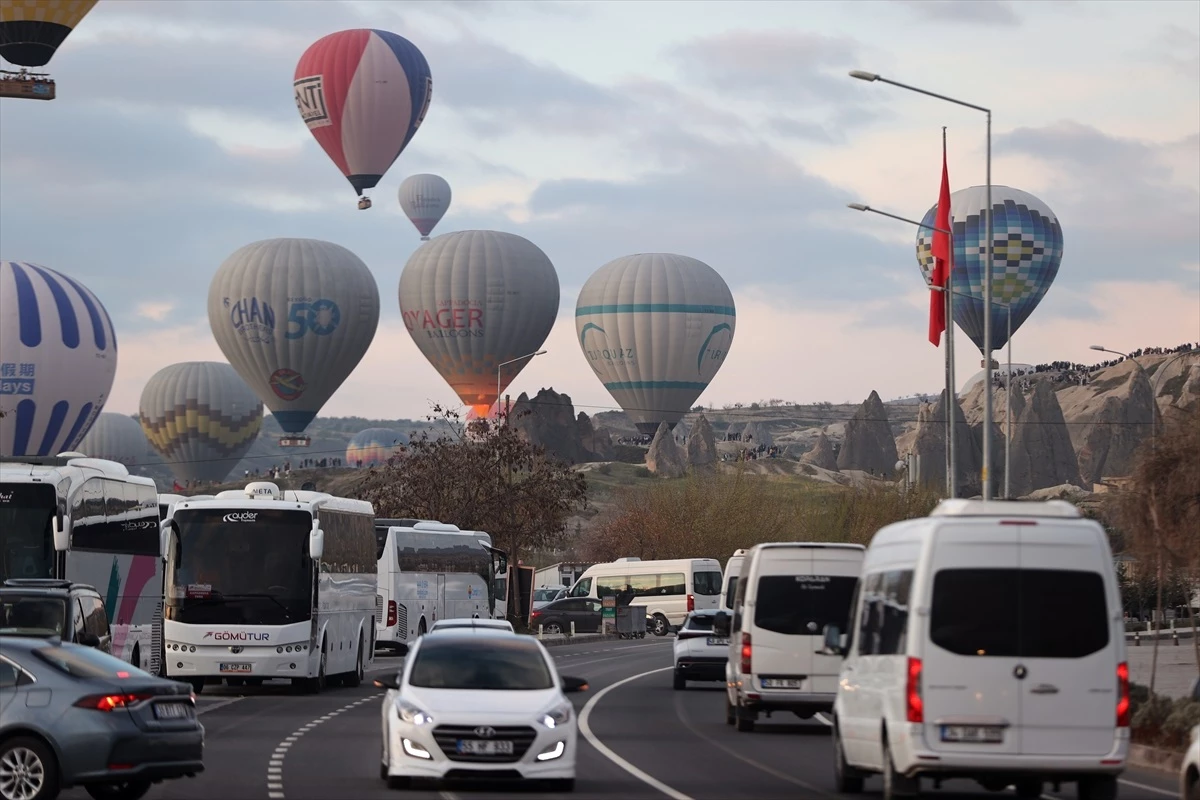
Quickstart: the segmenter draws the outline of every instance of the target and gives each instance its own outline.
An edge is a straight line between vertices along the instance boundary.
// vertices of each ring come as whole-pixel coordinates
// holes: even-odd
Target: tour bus
[[[68,452],[53,457],[0,457],[0,582],[10,578],[54,578],[96,586],[104,600],[111,631],[111,653],[152,674],[162,674],[163,565],[161,560],[157,490],[153,479],[130,475],[124,464]]]
[[[378,559],[378,606],[382,611],[377,618],[377,647],[391,650],[422,635],[438,620],[461,618],[490,618],[495,614],[494,583],[496,568],[490,534],[477,531],[464,531],[453,525],[427,520],[377,519],[375,524]]]
[[[164,630],[168,678],[190,682],[198,694],[206,683],[225,681],[230,685],[260,685],[264,680],[285,679],[308,692],[318,692],[331,682],[357,687],[373,661],[377,578],[373,530],[374,511],[371,503],[309,491],[282,491],[272,482],[251,482],[242,490],[223,491],[211,499],[185,499],[174,503],[162,525],[166,594]]]

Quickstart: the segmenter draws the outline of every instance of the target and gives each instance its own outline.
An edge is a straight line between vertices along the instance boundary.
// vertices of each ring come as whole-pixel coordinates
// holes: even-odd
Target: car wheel
[[[757,714],[739,703],[735,708],[736,722],[736,730],[740,732],[754,732]]]
[[[1116,800],[1118,787],[1117,778],[1112,776],[1102,776],[1079,781],[1077,789],[1078,800]]]
[[[26,737],[17,737],[0,744],[0,791],[7,797],[23,800],[43,800],[56,797],[59,793],[58,767],[52,751],[46,744],[37,739]]]
[[[1035,800],[1041,796],[1043,787],[1043,781],[1035,779],[1018,780],[1014,785],[1015,793],[1017,797],[1023,800]]]
[[[669,630],[669,625],[667,619],[660,614],[656,614],[653,618],[652,623],[652,632],[657,636],[665,636]]]
[[[559,635],[563,633],[563,629],[560,623],[556,621],[552,621],[547,623],[542,624],[541,628],[543,633],[549,635]]]
[[[861,773],[849,766],[846,762],[842,741],[838,729],[835,724],[832,737],[835,749],[834,763],[835,777],[835,790],[841,793],[850,794],[857,794],[862,792],[864,787],[864,779]]]
[[[204,679],[190,679],[188,682],[190,685],[194,694],[199,695],[203,692],[205,685]]]
[[[726,693],[725,700],[725,720],[727,725],[734,725],[736,721],[735,709],[729,699],[727,691]]]
[[[150,781],[125,781],[109,783],[89,784],[84,787],[88,794],[96,800],[138,800],[148,793],[152,785]]]
[[[673,686],[674,690],[686,690],[686,680],[677,668],[673,674]]]

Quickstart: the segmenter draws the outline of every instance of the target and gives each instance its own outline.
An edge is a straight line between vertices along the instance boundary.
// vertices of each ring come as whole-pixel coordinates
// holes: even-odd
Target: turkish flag
[[[953,264],[953,250],[951,236],[943,231],[951,231],[951,205],[945,141],[943,139],[943,164],[940,193],[931,250],[934,260],[934,267],[931,277],[929,332],[929,340],[935,347],[939,346],[942,333],[946,330],[948,322],[946,318],[946,293],[933,288],[945,289]]]

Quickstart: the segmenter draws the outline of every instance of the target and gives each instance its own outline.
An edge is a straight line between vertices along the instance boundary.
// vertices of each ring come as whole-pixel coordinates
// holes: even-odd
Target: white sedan
[[[514,629],[512,623],[507,620],[476,618],[454,618],[450,619],[443,619],[433,623],[429,630],[430,633],[441,630],[469,628],[482,628],[506,631],[512,633]]]
[[[382,739],[380,777],[393,789],[408,788],[414,778],[485,780],[517,774],[524,780],[544,781],[552,791],[567,792],[574,790],[578,731],[575,710],[565,693],[587,690],[585,680],[558,675],[554,662],[543,645],[534,638],[483,628],[432,631],[404,649],[408,658],[398,675],[374,681],[376,687],[387,689],[382,706]]]
[[[728,657],[729,638],[714,635],[713,621],[718,609],[689,612],[676,634],[674,646],[674,690],[685,690],[687,681],[726,681],[725,669]]]

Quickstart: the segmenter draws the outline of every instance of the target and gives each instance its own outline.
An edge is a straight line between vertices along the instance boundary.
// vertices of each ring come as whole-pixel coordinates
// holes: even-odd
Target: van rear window
[[[720,596],[723,575],[720,571],[696,571],[693,576],[693,586],[695,594],[709,596]]]
[[[846,630],[857,579],[852,577],[809,575],[781,575],[759,577],[754,620],[756,626],[771,632],[792,635],[822,636],[824,627],[829,624],[837,625],[841,630]]]
[[[1090,571],[1030,569],[944,569],[935,574],[930,622],[930,638],[935,645],[958,655],[1039,658],[1081,658],[1108,647],[1110,635],[1105,587],[1101,574]]]

